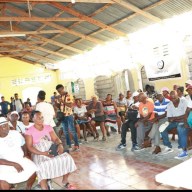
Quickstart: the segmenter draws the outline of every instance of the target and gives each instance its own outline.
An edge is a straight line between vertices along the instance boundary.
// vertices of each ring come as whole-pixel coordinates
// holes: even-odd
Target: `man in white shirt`
[[[19,114],[21,112],[24,107],[24,105],[21,99],[19,99],[18,94],[19,93],[15,93],[14,95],[15,99],[13,102],[14,110],[18,112]]]
[[[30,160],[24,157],[24,155],[23,151],[21,147],[25,144],[21,134],[14,130],[9,130],[9,125],[7,119],[3,117],[0,117],[0,170],[0,190],[8,190],[11,188],[11,184],[14,184],[23,182],[27,180],[34,174],[37,169],[35,164]]]

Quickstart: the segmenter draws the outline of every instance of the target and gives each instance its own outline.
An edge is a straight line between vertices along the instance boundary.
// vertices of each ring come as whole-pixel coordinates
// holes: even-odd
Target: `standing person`
[[[32,161],[25,157],[21,147],[24,145],[24,140],[20,134],[16,131],[12,130],[9,129],[9,125],[7,119],[3,117],[0,117],[0,170],[0,190],[10,190],[11,188],[11,184],[15,184],[23,182],[29,179],[34,174],[37,169],[35,165]]]
[[[69,130],[73,137],[75,144],[73,150],[74,151],[79,151],[79,144],[76,130],[74,124],[73,109],[72,111],[74,101],[73,100],[73,96],[69,95],[68,93],[64,91],[64,87],[62,84],[58,84],[56,87],[56,89],[60,95],[61,97],[59,103],[58,102],[58,107],[63,114],[63,118],[61,119],[63,131],[65,135],[67,144],[69,147],[70,149],[71,147],[71,142],[69,134]]]
[[[10,100],[10,110],[11,112],[14,111],[14,97],[11,97]]]
[[[132,96],[133,96],[133,98],[134,102],[129,106],[128,111],[131,109],[133,113],[131,114],[127,112],[127,120],[123,123],[122,128],[121,139],[121,143],[117,146],[116,150],[121,150],[125,148],[126,148],[126,141],[127,129],[129,126],[131,130],[131,134],[132,146],[131,151],[134,151],[136,149],[137,143],[137,128],[135,126],[136,122],[138,121],[140,116],[138,112],[139,108],[139,103],[140,105],[139,98],[139,92],[135,91]],[[133,115],[134,112],[134,117]]]
[[[10,104],[7,100],[6,102],[4,96],[3,97],[2,95],[0,104],[1,108],[1,113],[5,118],[6,116],[7,115],[9,110],[8,111],[8,106],[10,106]]]
[[[109,127],[112,127],[117,130],[118,128],[117,123],[117,119],[120,117],[118,113],[117,112],[117,108],[116,103],[112,100],[112,96],[111,94],[107,94],[106,100],[104,101],[103,102],[104,111],[105,115],[105,126],[107,134],[107,136],[110,136],[109,129]]]
[[[57,98],[57,92],[55,92],[54,92],[52,97],[51,95],[51,104],[54,105]]]
[[[98,98],[95,94],[93,97],[92,95],[92,100],[87,107],[87,109],[88,113],[92,115],[91,124],[93,126],[95,133],[96,131],[96,135],[97,139],[99,139],[99,135],[96,129],[96,126],[99,125],[103,136],[102,139],[104,141],[106,141],[106,132],[104,124],[105,122],[105,117],[104,112],[103,105],[99,100],[98,102]]]
[[[73,159],[68,153],[64,153],[64,149],[61,141],[57,136],[54,131],[52,127],[48,125],[44,125],[43,121],[44,121],[42,113],[40,111],[36,111],[34,112],[34,116],[33,118],[34,124],[31,128],[27,130],[25,136],[27,148],[32,154],[32,158],[38,169],[36,173],[37,173],[38,181],[42,189],[48,189],[48,185],[47,180],[63,176],[63,181],[62,181],[64,189],[75,189],[68,181],[69,174],[73,172],[77,169]],[[53,144],[58,148],[55,151],[56,154],[52,155],[50,149]]]
[[[44,123],[45,125],[49,125],[54,128],[56,125],[53,119],[55,116],[55,111],[53,107],[50,103],[45,102],[45,98],[46,92],[42,90],[38,92],[37,99],[38,103],[36,105],[36,111],[40,111],[42,114],[44,118]]]
[[[15,98],[13,102],[14,108],[14,110],[18,112],[19,114],[21,112],[24,107],[24,105],[22,101],[22,99],[19,99],[18,94],[19,93],[15,93],[14,96]]]

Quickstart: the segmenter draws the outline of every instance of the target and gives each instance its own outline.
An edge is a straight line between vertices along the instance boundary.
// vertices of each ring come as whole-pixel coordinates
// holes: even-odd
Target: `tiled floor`
[[[154,177],[157,174],[167,169],[167,168],[163,166],[150,163],[144,162],[127,157],[123,157],[119,155],[85,146],[81,146],[81,151],[77,153],[73,153],[72,155],[76,163],[78,170],[70,176],[70,182],[74,184],[78,189],[175,189],[177,188],[167,186],[163,186],[155,182]]]
[[[74,159],[78,169],[70,175],[69,181],[76,186],[77,189],[131,189],[179,189],[169,186],[165,186],[155,182],[155,175],[162,172],[167,169],[182,162],[183,161],[174,159],[174,157],[179,151],[177,148],[177,141],[173,143],[175,151],[172,153],[165,156],[155,156],[151,154],[152,148],[147,149],[139,153],[131,152],[130,133],[128,133],[127,140],[127,148],[122,151],[116,151],[115,148],[119,143],[120,139],[120,134],[111,134],[111,135],[106,142],[101,141],[97,142],[94,142],[92,137],[88,137],[89,143],[83,144],[80,147],[80,152],[72,152],[70,153]],[[60,189],[62,188],[55,183],[52,184],[55,189]],[[25,185],[18,185],[18,189],[23,189]]]

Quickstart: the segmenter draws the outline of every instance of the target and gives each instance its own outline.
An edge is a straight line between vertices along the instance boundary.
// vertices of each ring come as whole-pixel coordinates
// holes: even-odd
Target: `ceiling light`
[[[13,34],[0,34],[0,37],[19,37],[26,36],[26,34],[17,34],[11,33]]]
[[[71,0],[71,4],[72,2],[74,5],[75,1],[76,0]]]

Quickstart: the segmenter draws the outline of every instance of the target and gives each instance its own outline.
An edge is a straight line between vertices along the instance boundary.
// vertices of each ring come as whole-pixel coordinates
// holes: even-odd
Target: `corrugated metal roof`
[[[112,24],[113,28],[117,30],[126,34],[131,33],[155,23],[154,21],[142,15],[138,14],[136,16],[132,16],[134,12],[116,3],[110,5],[101,3],[76,3],[72,5],[69,3],[60,3],[61,5],[69,7],[74,10],[83,15],[88,16],[93,15],[92,18],[100,23],[110,26]],[[49,22],[59,26],[67,28],[72,30],[72,34],[68,32],[57,34],[53,33],[47,34],[40,34],[38,35],[48,39],[51,39],[64,45],[68,45],[74,48],[85,51],[89,50],[96,46],[96,41],[109,41],[117,39],[119,36],[117,33],[113,32],[106,28],[102,29],[100,24],[94,24],[89,21],[76,22],[74,21],[62,22],[59,21],[55,22]],[[122,0],[142,9],[146,9],[147,7],[147,12],[161,19],[166,19],[185,12],[191,11],[192,7],[192,1],[188,0],[126,0]],[[47,18],[56,16],[64,18],[76,17],[70,13],[59,9],[49,3],[43,3],[36,3],[32,4],[32,8],[31,12],[32,16],[43,17]],[[56,61],[62,58],[50,53],[50,51],[56,52],[70,56],[78,54],[68,49],[63,49],[60,46],[56,45],[52,42],[47,43],[43,45],[43,49],[48,49],[49,53],[37,50],[34,50],[33,53],[39,55],[44,56],[49,55],[48,58]],[[34,31],[39,29],[44,30],[60,30],[56,27],[52,26],[47,26],[42,22],[28,22],[14,22],[12,23],[22,30],[29,31]],[[16,4],[17,0],[15,0],[15,3],[9,3],[7,4],[13,6],[23,12],[18,14],[14,11],[7,9],[5,10],[6,16],[28,16],[28,8],[27,3],[17,3]],[[32,41],[35,40],[39,41],[39,39],[33,36],[27,35],[27,37],[19,37],[19,39],[24,40],[28,40]],[[0,30],[6,30],[9,28],[9,24],[5,27],[0,25]],[[34,60],[33,58],[27,56],[23,58]],[[153,6],[152,8],[148,8],[149,6]],[[77,32],[79,34],[74,34]],[[32,37],[28,39],[28,37]],[[89,39],[85,38],[89,37]]]

